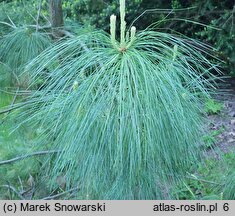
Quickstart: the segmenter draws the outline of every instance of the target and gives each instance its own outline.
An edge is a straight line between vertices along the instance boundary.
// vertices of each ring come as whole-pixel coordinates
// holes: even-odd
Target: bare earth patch
[[[228,86],[227,93],[223,94],[218,94],[215,99],[220,102],[224,104],[224,108],[222,110],[220,114],[214,115],[209,115],[208,118],[209,127],[210,131],[221,130],[221,133],[216,137],[217,139],[215,146],[219,147],[219,149],[226,153],[231,151],[235,152],[235,80],[234,78],[227,81],[229,85]]]

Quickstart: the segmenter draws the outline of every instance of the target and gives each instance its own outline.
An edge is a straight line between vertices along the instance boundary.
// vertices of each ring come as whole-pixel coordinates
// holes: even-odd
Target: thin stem
[[[130,26],[130,27],[140,18],[144,15],[146,14],[144,13],[154,13],[152,12],[157,13],[170,13],[174,12],[173,13],[181,11],[185,12],[187,10],[195,9],[196,7],[194,6],[192,7],[185,8],[179,9],[148,9],[143,12],[133,20]]]
[[[59,150],[51,150],[49,151],[42,151],[36,152],[29,154],[21,156],[19,156],[15,158],[9,160],[1,161],[0,160],[0,165],[3,165],[13,163],[19,160],[21,160],[34,156],[38,156],[48,154],[52,154],[62,152]]]
[[[73,188],[69,190],[55,195],[46,197],[44,198],[41,199],[43,200],[51,200],[62,196],[68,193],[73,192],[79,190],[79,187],[75,187],[77,188]]]
[[[4,187],[9,189],[15,193],[21,200],[25,200],[25,199],[13,186],[9,185],[1,185],[0,187]]]
[[[16,27],[6,22],[2,22],[1,20],[0,24],[3,24],[11,27],[15,29],[16,29]]]
[[[23,106],[24,105],[20,105],[18,106],[14,106],[2,111],[0,111],[0,115],[3,114],[8,113],[13,110],[19,108]]]
[[[18,87],[13,99],[11,103],[10,108],[14,107],[15,102],[18,95],[19,89],[19,87]],[[1,123],[2,125],[4,123],[5,119],[10,112],[12,110],[9,110],[6,115],[3,119]]]

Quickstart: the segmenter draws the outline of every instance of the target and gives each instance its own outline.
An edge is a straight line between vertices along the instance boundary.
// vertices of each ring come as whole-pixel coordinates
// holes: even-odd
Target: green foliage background
[[[127,0],[127,4],[128,8],[127,13],[127,23],[131,23],[134,19],[148,9],[155,9],[157,10],[148,11],[136,21],[135,26],[139,29],[143,29],[155,22],[161,21],[158,25],[159,28],[163,28],[170,32],[177,31],[191,37],[200,39],[216,48],[218,57],[225,61],[224,68],[231,74],[235,75],[234,67],[235,65],[235,52],[233,48],[235,40],[234,14],[235,10],[234,3],[229,0],[222,1],[214,0],[168,0],[164,1],[154,0],[151,1],[147,0]],[[109,16],[113,14],[118,14],[118,1],[112,0],[66,0],[63,4],[65,11],[65,16],[87,25],[104,29],[108,32],[109,24]],[[208,25],[208,27],[197,25],[191,25],[193,23],[180,20],[181,18]],[[175,13],[169,10],[162,11],[158,9],[176,9]],[[219,28],[220,30],[209,28],[211,26]],[[191,8],[191,9],[180,10],[178,9]]]
[[[134,22],[137,29],[144,29],[154,22],[158,22],[158,28],[162,28],[171,33],[176,31],[188,36],[199,39],[213,46],[217,51],[217,56],[224,61],[223,68],[230,74],[235,75],[234,66],[235,68],[235,52],[233,48],[235,41],[235,36],[234,17],[235,7],[233,1],[227,0],[223,1],[215,0],[168,0],[164,1],[154,0],[127,0],[127,23],[130,23],[145,11],[144,15]],[[63,5],[64,15],[66,19],[70,24],[76,22],[94,28],[100,28],[109,31],[109,17],[113,14],[118,14],[118,0],[63,0]],[[9,22],[8,16],[16,23],[21,25],[36,21],[32,18],[37,16],[38,1],[34,0],[9,0],[0,2],[0,21]],[[48,0],[43,0],[41,21],[46,22],[43,18],[48,16]],[[9,31],[9,26],[1,25],[0,30],[0,36]],[[206,24],[208,27],[200,25],[193,25],[185,20]],[[219,29],[209,28],[215,27]]]

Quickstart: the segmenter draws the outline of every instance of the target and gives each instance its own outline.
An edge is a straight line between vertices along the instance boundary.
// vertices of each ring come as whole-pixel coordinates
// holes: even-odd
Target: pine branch
[[[29,27],[35,28],[39,30],[50,29],[51,28],[51,24],[49,24],[47,25],[41,26],[37,25],[26,25]]]

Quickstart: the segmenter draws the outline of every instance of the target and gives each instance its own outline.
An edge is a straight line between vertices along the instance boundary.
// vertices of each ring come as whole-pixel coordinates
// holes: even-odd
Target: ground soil
[[[214,98],[224,104],[224,107],[219,114],[215,115],[209,115],[208,118],[209,128],[211,131],[215,130],[219,130],[223,127],[223,130],[221,134],[220,134],[216,137],[217,141],[215,145],[221,150],[224,152],[228,152],[232,151],[235,152],[235,78],[231,78],[226,80],[226,85],[222,85],[227,87],[226,88],[224,92],[225,93],[218,93]]]

